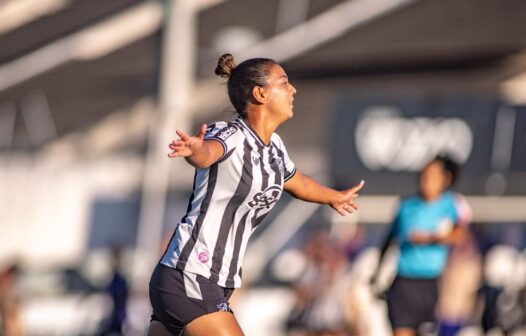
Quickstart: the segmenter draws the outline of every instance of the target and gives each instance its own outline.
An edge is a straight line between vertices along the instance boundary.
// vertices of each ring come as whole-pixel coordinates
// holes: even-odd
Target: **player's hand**
[[[190,136],[184,132],[180,130],[176,130],[177,135],[181,138],[173,141],[169,144],[169,148],[173,151],[167,155],[171,158],[180,157],[190,157],[198,150],[203,146],[204,137],[206,132],[207,127],[204,123],[196,136]]]
[[[348,213],[351,213],[359,209],[359,207],[355,200],[358,196],[358,191],[365,185],[363,180],[355,186],[347,190],[341,192],[341,197],[335,202],[330,204],[333,209],[337,211],[340,215],[344,216]]]
[[[410,233],[409,239],[411,243],[416,244],[431,244],[436,243],[437,239],[436,235],[426,232],[418,230],[415,230]]]

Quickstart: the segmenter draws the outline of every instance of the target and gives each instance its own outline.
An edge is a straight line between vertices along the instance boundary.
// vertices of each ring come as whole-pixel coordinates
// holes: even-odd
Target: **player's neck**
[[[277,128],[278,125],[267,118],[265,118],[265,114],[256,112],[254,113],[248,113],[246,121],[250,126],[258,135],[267,146],[270,142],[271,137]]]

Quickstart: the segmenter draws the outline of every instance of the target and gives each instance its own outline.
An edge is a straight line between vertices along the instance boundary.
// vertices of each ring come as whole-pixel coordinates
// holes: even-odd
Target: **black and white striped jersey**
[[[165,265],[204,276],[224,287],[241,287],[241,263],[250,236],[266,215],[273,207],[282,194],[284,182],[292,177],[296,172],[294,164],[289,157],[281,138],[275,132],[266,146],[254,130],[240,117],[231,122],[219,122],[209,125],[205,137],[220,142],[224,148],[224,154],[216,163],[205,169],[196,169],[194,180],[193,192],[185,215],[178,224],[161,261]]]

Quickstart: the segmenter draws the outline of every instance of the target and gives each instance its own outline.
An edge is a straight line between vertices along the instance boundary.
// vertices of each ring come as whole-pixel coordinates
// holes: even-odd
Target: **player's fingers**
[[[353,211],[357,211],[359,208],[358,204],[354,202],[350,202],[348,205],[350,209],[351,208]]]
[[[334,208],[341,216],[345,216],[346,215],[346,211],[341,207],[336,207]]]
[[[190,155],[192,153],[184,148],[176,148],[178,149],[174,149],[170,154],[169,152],[168,157],[172,158],[179,157],[186,157]]]
[[[349,192],[356,193],[363,187],[365,182],[363,181],[365,180],[361,180],[358,184],[349,190]]]
[[[351,207],[355,210],[359,210],[359,206],[358,204],[354,202],[350,202],[349,205]]]
[[[201,127],[201,128],[198,134],[197,135],[198,138],[203,139],[206,132],[207,126],[208,125],[204,124]]]
[[[180,140],[176,140],[178,141],[173,141],[173,142],[169,144],[169,148],[173,149],[174,150],[178,148],[184,147],[185,146],[185,142]]]
[[[354,210],[353,209],[350,205],[346,204],[344,207],[344,210],[348,213],[353,213]]]
[[[180,140],[186,141],[191,137],[188,134],[181,130],[176,130],[176,134],[182,139]]]
[[[359,194],[355,193],[349,190],[344,195],[343,202],[352,202],[359,197]]]

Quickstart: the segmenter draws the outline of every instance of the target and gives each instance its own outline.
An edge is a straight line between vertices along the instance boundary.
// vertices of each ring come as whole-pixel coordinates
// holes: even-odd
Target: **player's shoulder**
[[[207,129],[207,133],[211,136],[218,138],[224,141],[231,137],[235,135],[239,136],[243,136],[243,132],[241,132],[241,128],[239,124],[235,121],[217,121],[208,125]]]
[[[221,130],[225,128],[232,127],[240,128],[239,127],[235,122],[236,121],[227,121],[221,120],[223,121],[216,121],[212,122],[207,125],[207,131],[217,130]]]

